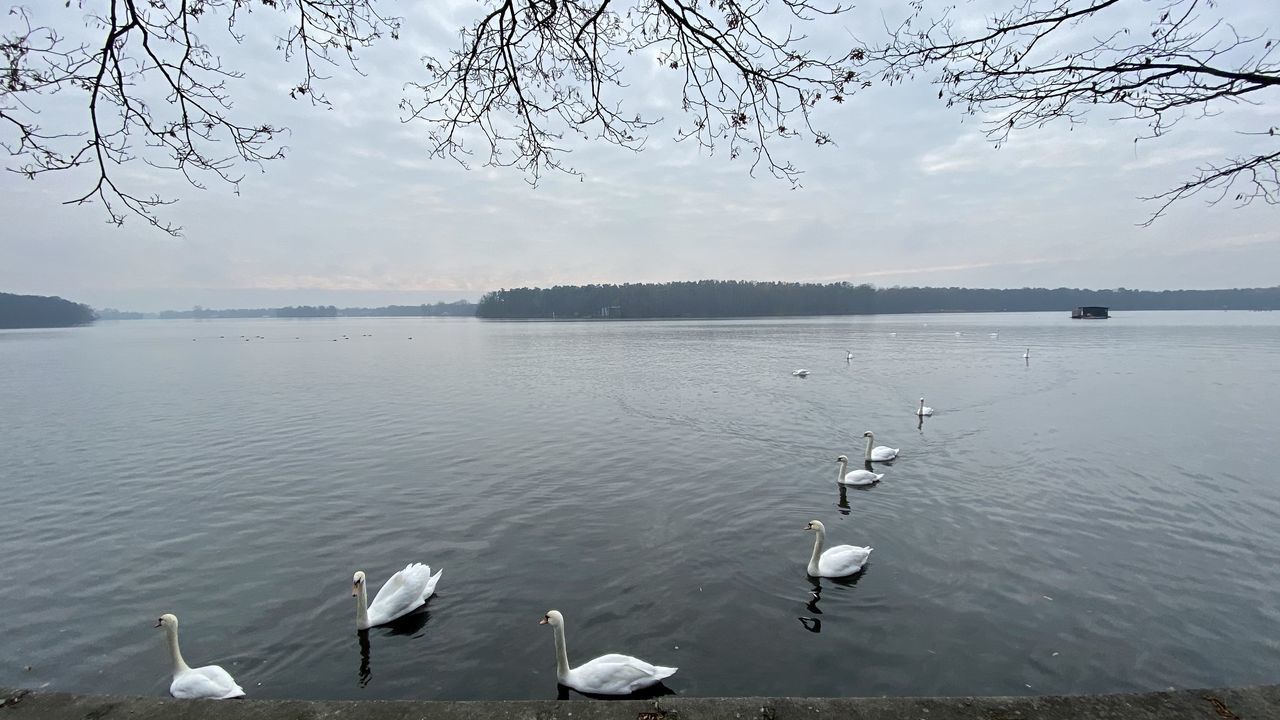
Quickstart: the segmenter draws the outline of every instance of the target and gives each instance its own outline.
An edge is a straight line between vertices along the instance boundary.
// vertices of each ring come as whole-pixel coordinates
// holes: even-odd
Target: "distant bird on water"
[[[919,401],[919,406],[916,412],[917,415],[922,417],[927,416],[932,416],[934,413],[934,409],[926,406],[923,396]]]
[[[1030,351],[1027,347],[1026,351],[1022,357],[1024,358],[1022,359],[1029,359],[1030,355]]]
[[[852,360],[853,359],[853,355],[851,351],[847,351],[846,356],[846,360],[847,362]]]
[[[810,373],[810,371],[806,369],[798,369],[793,371],[792,375],[803,378],[807,377]]]

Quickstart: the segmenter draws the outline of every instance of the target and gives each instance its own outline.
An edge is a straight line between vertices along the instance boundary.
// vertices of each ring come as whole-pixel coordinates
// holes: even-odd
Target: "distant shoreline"
[[[213,309],[197,306],[191,309],[138,312],[106,308],[95,311],[86,305],[52,297],[0,294],[0,328],[68,327],[103,320],[178,319],[249,319],[365,317],[476,317],[488,320],[563,321],[580,320],[700,320],[934,314],[1068,312],[1077,306],[1105,306],[1117,313],[1151,311],[1280,310],[1280,287],[1209,290],[1108,290],[1028,288],[1024,289],[903,287],[879,288],[869,285],[702,280],[686,282],[517,288],[486,292],[476,304],[466,300],[446,303],[339,308],[332,305]]]
[[[1149,310],[1280,310],[1280,286],[1268,288],[1163,291],[1055,289],[1042,288],[994,289],[910,287],[877,288],[870,285],[729,281],[699,281],[656,284],[561,286],[549,288],[516,288],[486,293],[477,305],[476,316],[488,319],[612,319],[723,318],[976,313],[1009,312],[1067,312],[1078,306],[1106,306],[1117,312]]]
[[[690,321],[707,321],[820,319],[826,318],[924,316],[991,315],[1035,314],[1040,315],[1060,315],[1069,319],[1069,310],[970,311],[937,311],[788,315],[695,316],[639,317],[613,318],[591,317],[569,317],[565,318],[537,317],[488,318],[476,316],[442,315],[429,316],[358,315],[331,317],[309,317],[247,316],[192,318],[157,317],[153,312],[142,318],[99,318],[105,322],[192,320],[206,321],[219,320],[287,320],[292,321],[369,319],[436,320],[477,320],[487,322],[539,323],[601,323],[605,322]],[[1126,314],[1156,312],[1215,312],[1239,313],[1274,312],[1274,310],[1228,309],[1127,310],[1112,308],[1112,313]]]

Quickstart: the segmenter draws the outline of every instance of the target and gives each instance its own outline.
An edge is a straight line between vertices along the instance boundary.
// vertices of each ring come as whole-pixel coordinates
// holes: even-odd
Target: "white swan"
[[[1029,359],[1030,355],[1029,347],[1028,349],[1027,347],[1026,351],[1022,357],[1024,358],[1022,359]]]
[[[842,454],[836,460],[841,466],[837,480],[839,484],[859,486],[874,484],[883,478],[883,474],[874,473],[864,469],[860,469],[849,471],[848,466],[848,458]]]
[[[916,412],[917,416],[932,416],[934,412],[933,408],[925,406],[925,402],[924,398],[920,398],[919,402],[919,406]]]
[[[174,614],[164,614],[158,620],[155,627],[163,627],[166,633],[173,665],[173,679],[170,686],[170,692],[173,697],[183,699],[203,698],[208,699],[225,699],[242,697],[246,694],[226,670],[216,665],[192,668],[187,665],[180,652],[178,640],[178,620]]]
[[[853,355],[851,351],[847,351],[846,356],[846,360],[847,362],[852,360],[853,359]]]
[[[824,551],[823,547],[825,540],[825,526],[819,520],[811,520],[804,529],[816,531],[814,550],[807,567],[808,575],[816,577],[842,577],[854,574],[863,569],[873,548],[844,545],[835,546]]]
[[[864,460],[871,462],[887,462],[895,459],[899,453],[899,449],[885,446],[878,446],[873,448],[874,438],[874,433],[871,431],[866,431],[863,436],[867,438]]]
[[[810,373],[810,371],[806,369],[798,369],[794,371],[791,375],[801,377],[807,377]]]
[[[393,575],[380,589],[371,604],[367,603],[365,572],[359,570],[354,574],[352,596],[357,598],[357,628],[361,630],[390,622],[411,612],[422,606],[433,593],[443,571],[439,571],[432,575],[430,566],[418,563],[412,563]]]
[[[558,610],[549,610],[538,624],[549,624],[553,627],[557,665],[557,680],[561,684],[584,693],[611,695],[625,695],[656,684],[677,672],[677,668],[656,666],[634,657],[618,654],[608,654],[593,659],[575,668],[570,668],[567,656],[563,616]]]

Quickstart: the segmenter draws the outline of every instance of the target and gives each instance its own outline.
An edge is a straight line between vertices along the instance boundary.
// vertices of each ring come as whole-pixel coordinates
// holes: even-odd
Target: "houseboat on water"
[[[1105,319],[1109,318],[1109,308],[1105,306],[1082,306],[1073,309],[1071,316],[1074,319]]]

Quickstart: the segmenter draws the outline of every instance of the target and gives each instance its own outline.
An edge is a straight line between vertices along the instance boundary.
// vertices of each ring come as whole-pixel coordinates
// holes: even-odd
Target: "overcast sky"
[[[1152,227],[1139,227],[1155,207],[1136,198],[1167,189],[1203,163],[1247,148],[1233,130],[1280,124],[1280,93],[1270,92],[1261,105],[1232,108],[1217,118],[1185,122],[1160,142],[1133,143],[1141,124],[1112,122],[1106,110],[1070,132],[1063,125],[1022,133],[996,151],[973,120],[946,108],[926,82],[864,91],[819,118],[838,143],[833,148],[792,141],[775,149],[805,170],[801,190],[767,176],[750,177],[746,161],[700,155],[696,147],[670,141],[682,118],[666,77],[647,62],[630,73],[629,108],[667,116],[641,155],[590,142],[576,144],[571,160],[584,178],[547,176],[534,188],[514,169],[463,169],[451,161],[426,158],[426,127],[401,124],[397,107],[403,82],[421,78],[418,56],[429,50],[442,54],[460,23],[480,7],[471,1],[409,15],[403,37],[363,53],[364,77],[339,73],[324,86],[334,108],[320,109],[287,98],[299,70],[282,62],[268,38],[252,35],[225,60],[249,75],[231,86],[241,117],[289,126],[288,158],[248,174],[238,196],[219,184],[198,192],[140,165],[121,172],[138,189],[180,198],[164,215],[184,228],[184,237],[170,238],[131,218],[122,229],[105,224],[101,208],[60,204],[84,191],[86,176],[65,174],[28,181],[10,172],[0,177],[0,291],[59,295],[101,307],[144,310],[201,306],[236,307],[308,303],[370,305],[478,297],[487,290],[511,286],[719,278],[916,285],[1183,288],[1266,286],[1280,283],[1280,209],[1263,205],[1239,209],[1185,201]],[[1238,24],[1280,36],[1277,0],[1237,0],[1223,4]],[[880,10],[873,7],[844,22],[862,37],[873,37]],[[80,24],[81,10],[40,2],[45,19]],[[49,113],[84,112],[60,105]],[[1144,13],[1156,5],[1134,1]]]

